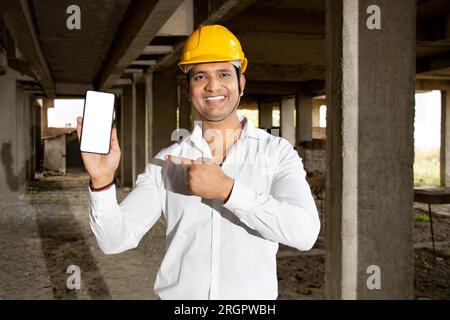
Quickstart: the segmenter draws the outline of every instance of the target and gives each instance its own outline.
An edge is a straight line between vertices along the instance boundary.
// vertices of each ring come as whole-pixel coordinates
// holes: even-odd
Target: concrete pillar
[[[133,73],[133,77],[131,87],[131,130],[131,161],[132,187],[136,186],[135,185],[135,181],[137,176],[137,169],[136,165],[137,159],[137,141],[136,137],[137,131],[137,119],[136,115],[137,111],[136,100],[137,99],[136,94],[136,85],[135,76]]]
[[[54,107],[54,100],[52,99],[43,98],[43,105],[41,111],[41,136],[43,137],[47,137],[49,133],[48,132],[48,109]]]
[[[171,139],[172,132],[176,129],[176,114],[178,98],[177,87],[177,66],[173,66],[159,71],[154,72],[153,85],[154,92],[153,115],[153,153],[155,154],[174,143]]]
[[[15,106],[17,123],[16,130],[17,147],[16,151],[17,155],[17,181],[18,191],[20,192],[24,191],[28,177],[27,174],[30,166],[29,157],[29,119],[28,115],[29,103],[28,94],[21,87],[16,87],[16,108]]]
[[[43,170],[42,169],[43,156],[42,137],[42,130],[41,126],[42,122],[41,120],[42,112],[42,108],[36,101],[34,108],[34,122],[35,126],[34,131],[34,141],[36,154],[35,163],[35,172]]]
[[[299,92],[296,96],[296,112],[297,120],[296,118],[297,124],[296,128],[297,140],[297,145],[301,145],[306,142],[312,142],[312,96]]]
[[[36,137],[36,127],[35,118],[36,102],[35,98],[31,95],[29,95],[29,107],[27,111],[27,115],[29,119],[29,133],[28,131],[29,139],[29,158],[30,164],[29,169],[27,173],[28,180],[30,181],[34,179],[34,175],[36,171],[36,143],[35,145]]]
[[[295,144],[295,126],[294,128],[295,121],[294,117],[295,105],[295,99],[292,97],[288,97],[281,100],[281,136],[286,139],[294,146]]]
[[[133,101],[132,96],[132,85],[124,85],[123,88],[121,111],[121,135],[120,139],[121,143],[121,171],[122,187],[132,187],[133,183],[132,166],[132,108]]]
[[[118,179],[118,185],[123,187],[123,175],[124,171],[123,158],[124,157],[123,152],[123,114],[123,88],[118,86],[113,89],[116,95],[115,108],[115,119],[114,126],[116,126],[119,143],[122,153],[120,161],[118,170],[116,172],[116,179]]]
[[[258,113],[259,115],[259,127],[262,128],[267,129],[271,129],[272,127],[272,104],[267,102],[259,101],[258,107],[259,111]]]
[[[38,167],[37,156],[38,150],[37,145],[37,141],[38,137],[36,132],[37,130],[39,118],[37,118],[37,112],[38,110],[40,115],[40,107],[33,96],[30,96],[30,106],[29,110],[30,124],[31,125],[30,132],[31,145],[30,146],[30,163],[29,180],[33,180]]]
[[[145,87],[145,163],[148,164],[153,156],[153,70],[149,69],[144,75]]]
[[[441,136],[440,159],[440,174],[441,186],[446,187],[446,188],[450,187],[450,108],[450,91],[441,91]]]
[[[0,202],[12,202],[16,201],[20,193],[24,189],[26,181],[26,161],[28,161],[26,136],[28,129],[28,124],[26,124],[26,115],[27,102],[25,98],[28,95],[16,85],[16,78],[18,74],[7,67],[5,74],[0,76],[0,142]]]
[[[413,187],[413,114],[415,81],[415,51],[416,5],[414,1],[404,0],[379,0],[375,2],[381,9],[381,30],[371,30],[366,27],[367,9],[374,2],[359,0],[327,0],[326,28],[327,66],[326,90],[328,111],[327,140],[327,187],[326,260],[325,279],[327,297],[339,299],[413,299],[413,269],[414,263],[412,229]]]
[[[313,103],[312,110],[312,127],[320,127],[320,105],[315,103]]]
[[[12,79],[8,73],[0,76],[0,111],[1,115],[0,120],[0,132],[3,132],[0,136],[1,161],[0,176],[0,202],[16,199],[17,184],[16,169],[16,156],[15,152],[16,148],[16,124],[15,95],[15,79]]]
[[[135,164],[136,176],[133,177],[133,179],[136,183],[137,175],[144,172],[146,164],[147,164],[146,159],[145,151],[146,147],[146,137],[145,133],[146,125],[146,87],[143,76],[140,81],[136,83],[136,138],[136,146],[135,144],[136,152]]]
[[[181,129],[185,129],[189,131],[191,131],[193,126],[192,121],[192,108],[191,103],[188,99],[187,95],[183,86],[179,84],[178,87],[178,91],[179,119],[179,128]]]

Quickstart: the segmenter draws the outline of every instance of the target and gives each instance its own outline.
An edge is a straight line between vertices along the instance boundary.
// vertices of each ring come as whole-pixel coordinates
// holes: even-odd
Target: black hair
[[[236,71],[238,84],[238,94],[241,95],[241,87],[240,83],[241,73],[241,68],[236,66],[237,65],[233,65]]]

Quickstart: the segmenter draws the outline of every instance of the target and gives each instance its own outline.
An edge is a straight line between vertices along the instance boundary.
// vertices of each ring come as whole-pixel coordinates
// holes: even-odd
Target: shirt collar
[[[190,141],[192,141],[195,145],[201,149],[205,146],[206,141],[203,139],[203,135],[202,122],[198,121],[196,124],[189,137]],[[239,139],[239,140],[243,140],[247,138],[250,138],[257,139],[257,134],[256,129],[251,122],[247,118],[243,116],[239,116],[239,120],[244,122],[243,130]]]

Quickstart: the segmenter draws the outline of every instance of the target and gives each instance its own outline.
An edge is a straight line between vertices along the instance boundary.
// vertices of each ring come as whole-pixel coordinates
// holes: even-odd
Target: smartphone
[[[109,154],[112,128],[115,114],[114,115],[115,94],[89,90],[86,93],[84,105],[82,127],[80,139],[80,152],[93,153],[105,155]]]

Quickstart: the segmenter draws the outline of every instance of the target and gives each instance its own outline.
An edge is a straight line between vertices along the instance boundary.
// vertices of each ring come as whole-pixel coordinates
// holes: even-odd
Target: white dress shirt
[[[246,120],[241,136],[229,151],[221,169],[235,182],[227,202],[203,199],[190,193],[186,184],[186,169],[164,160],[164,155],[173,155],[193,159],[201,157],[213,158],[200,126],[196,126],[191,135],[158,153],[137,178],[136,186],[121,203],[117,202],[115,186],[105,191],[93,192],[89,189],[90,197],[90,224],[101,250],[107,254],[115,254],[137,247],[141,239],[159,218],[162,212],[167,223],[166,238],[166,252],[155,281],[155,292],[162,299],[276,299],[278,295],[276,257],[278,242],[301,250],[309,250],[317,239],[320,227],[320,220],[309,186],[306,181],[302,161],[295,150],[285,139],[273,136],[262,130],[255,128]]]

